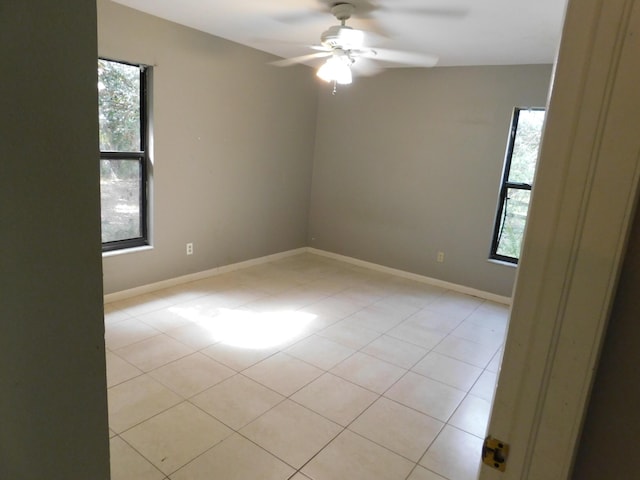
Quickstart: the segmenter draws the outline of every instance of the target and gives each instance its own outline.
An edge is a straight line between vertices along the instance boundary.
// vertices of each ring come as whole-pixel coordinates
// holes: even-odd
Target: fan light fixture
[[[351,17],[355,10],[355,5],[339,1],[331,6],[331,12],[341,24],[332,26],[322,33],[320,37],[320,45],[309,46],[318,52],[275,61],[270,63],[279,66],[288,66],[322,58],[327,60],[316,72],[317,76],[323,80],[333,84],[333,92],[335,96],[338,84],[347,85],[352,83],[352,65],[357,75],[373,75],[379,72],[383,67],[377,66],[372,60],[396,63],[404,66],[427,67],[434,66],[437,62],[437,57],[433,55],[376,48],[375,50],[365,45],[365,37],[369,32],[352,28],[346,25],[346,21]],[[367,14],[372,10],[383,8],[359,0],[358,4],[362,11],[363,17],[367,18]],[[403,10],[410,12],[424,13],[425,9],[412,8]],[[426,14],[433,13],[434,9],[427,9]],[[449,11],[445,11],[444,15],[449,15]],[[331,2],[323,0],[323,4]],[[453,14],[457,12],[452,10]]]
[[[329,82],[334,82],[340,84],[352,84],[352,73],[349,65],[342,57],[333,54],[317,71],[317,76],[323,80]]]

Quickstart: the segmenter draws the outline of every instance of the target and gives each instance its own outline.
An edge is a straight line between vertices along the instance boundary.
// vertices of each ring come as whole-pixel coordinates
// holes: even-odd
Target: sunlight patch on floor
[[[204,317],[197,312],[186,309],[175,308],[175,312],[192,321],[196,322],[208,331],[216,341],[235,347],[251,349],[264,349],[276,347],[286,343],[302,334],[317,316],[315,315],[298,311],[253,312],[245,310],[222,308],[218,308],[218,315]]]

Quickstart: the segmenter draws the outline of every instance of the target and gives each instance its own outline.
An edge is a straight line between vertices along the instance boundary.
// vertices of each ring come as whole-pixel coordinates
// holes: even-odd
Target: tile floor
[[[505,306],[312,254],[303,254],[110,304],[105,309],[112,480],[310,480],[475,480],[498,368],[508,312]]]

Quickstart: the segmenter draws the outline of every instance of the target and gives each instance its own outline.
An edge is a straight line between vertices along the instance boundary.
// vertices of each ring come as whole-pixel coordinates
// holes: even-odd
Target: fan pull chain
[[[333,83],[333,88],[332,95],[334,95],[335,97],[337,90],[337,81],[334,80]]]

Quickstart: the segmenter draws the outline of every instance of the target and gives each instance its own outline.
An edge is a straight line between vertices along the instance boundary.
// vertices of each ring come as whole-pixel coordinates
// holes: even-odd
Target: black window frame
[[[102,242],[102,253],[107,252],[145,246],[149,246],[149,224],[148,217],[149,207],[148,203],[149,199],[149,160],[148,141],[150,132],[149,125],[149,101],[148,97],[149,87],[150,67],[146,65],[111,59],[104,57],[98,57],[102,60],[132,66],[139,68],[140,76],[140,151],[106,151],[100,150],[100,161],[107,160],[138,161],[140,176],[139,220],[141,236],[126,239]]]
[[[522,111],[544,111],[547,109],[540,107],[516,107],[513,112],[506,155],[500,187],[497,211],[495,219],[490,254],[490,259],[512,263],[517,265],[520,257],[511,257],[497,253],[503,231],[504,222],[508,209],[508,194],[509,190],[519,190],[532,191],[533,184],[517,182],[509,182],[512,159],[515,143],[520,113]]]

